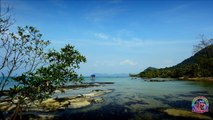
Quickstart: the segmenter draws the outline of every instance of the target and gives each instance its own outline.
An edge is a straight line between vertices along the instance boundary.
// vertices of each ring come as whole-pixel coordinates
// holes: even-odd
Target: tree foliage
[[[58,87],[62,86],[68,82],[78,82],[83,79],[82,75],[78,76],[76,70],[80,68],[79,63],[86,62],[86,58],[79,53],[73,46],[68,44],[63,48],[59,52],[53,49],[47,52],[46,48],[50,43],[50,41],[42,39],[42,35],[39,30],[34,27],[30,26],[22,27],[18,27],[17,33],[13,33],[9,31],[9,27],[12,25],[11,18],[7,16],[9,8],[3,18],[1,14],[0,23],[1,30],[0,32],[1,36],[0,47],[1,54],[0,59],[0,71],[2,77],[0,83],[1,94],[6,84],[7,85],[9,82],[13,82],[18,83],[14,87],[10,88],[8,96],[11,98],[11,102],[17,106],[11,119],[15,119],[19,111],[20,115],[21,120],[22,109],[27,107],[35,102],[40,102],[44,99],[50,97]],[[20,75],[14,75],[18,71],[23,73]]]
[[[62,48],[60,52],[55,51],[57,50],[52,50],[47,53],[46,57],[48,64],[47,66],[43,66],[39,68],[34,72],[28,72],[24,73],[20,76],[14,78],[12,79],[18,83],[19,84],[10,89],[10,97],[14,100],[19,100],[14,104],[17,104],[17,110],[21,110],[23,106],[29,105],[29,103],[37,102],[41,102],[42,100],[51,96],[57,88],[64,85],[65,83],[70,82],[77,82],[83,80],[82,76],[78,76],[78,75],[75,71],[80,68],[79,64],[82,62],[86,62],[86,58],[80,54],[77,50],[73,49],[75,48],[69,44]]]
[[[31,26],[27,26],[23,28],[22,27],[18,27],[18,29],[17,33],[10,33],[9,32],[8,37],[1,39],[1,48],[0,48],[2,53],[1,56],[1,63],[0,68],[2,76],[2,80],[0,84],[1,86],[1,91],[2,91],[4,87],[9,81],[14,72],[18,71],[23,68],[25,72],[33,72],[40,65],[44,64],[45,62],[44,55],[45,57],[44,48],[48,46],[50,42],[49,41],[45,41],[41,39],[42,36],[37,29]]]
[[[9,27],[13,25],[15,21],[16,20],[12,17],[11,13],[11,9],[9,6],[5,9],[2,9],[1,7],[0,11],[1,9],[0,16],[0,30],[1,38],[4,37],[6,36],[4,36],[9,29]]]

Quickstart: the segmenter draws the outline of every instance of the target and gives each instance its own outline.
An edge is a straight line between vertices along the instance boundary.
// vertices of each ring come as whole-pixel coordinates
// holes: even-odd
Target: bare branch
[[[213,39],[207,39],[202,33],[200,36],[200,40],[201,39],[199,44],[193,46],[193,52],[194,54],[201,50],[202,49],[208,46],[213,44]]]

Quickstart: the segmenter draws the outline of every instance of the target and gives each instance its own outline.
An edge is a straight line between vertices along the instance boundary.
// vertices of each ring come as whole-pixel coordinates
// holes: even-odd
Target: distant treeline
[[[135,77],[153,78],[157,77],[166,78],[171,77],[169,78],[190,77],[213,77],[213,45],[210,45],[204,48],[199,51],[194,55],[180,63],[172,67],[168,67],[159,69],[151,67],[148,68],[136,75],[130,74],[130,76]]]

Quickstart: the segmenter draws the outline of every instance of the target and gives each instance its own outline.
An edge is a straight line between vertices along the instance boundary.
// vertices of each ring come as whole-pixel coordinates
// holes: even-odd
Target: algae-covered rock
[[[211,120],[212,118],[208,116],[196,113],[194,113],[190,111],[183,110],[177,109],[167,109],[163,111],[169,115],[179,117],[184,117],[189,118],[200,119]]]
[[[137,112],[143,109],[145,107],[143,106],[145,105],[136,103],[134,104],[126,105],[125,107],[129,108],[131,111],[132,112]]]
[[[95,97],[106,94],[107,93],[112,92],[112,90],[103,90],[97,89],[99,90],[93,90],[91,93],[79,95],[75,97],[58,98],[54,99],[55,98],[50,98],[43,101],[40,106],[47,109],[52,110],[60,109],[62,107],[67,107],[72,109],[76,108],[80,108],[85,107],[91,105],[92,101],[94,103],[99,103],[103,102],[103,99],[101,98],[93,98]]]
[[[59,102],[52,98],[48,98],[50,99],[44,100],[41,104],[41,106],[47,109],[54,110],[60,108],[60,102]]]
[[[45,100],[44,99],[41,103],[38,101],[30,102],[26,104],[30,107],[28,107],[27,110],[36,111],[48,111],[70,108],[72,109],[86,107],[92,104],[93,103],[102,103],[103,101],[103,99],[99,97],[99,96],[112,92],[112,90],[107,90],[95,89],[97,90],[92,90],[90,93],[73,96],[57,98],[49,98]],[[5,100],[5,101],[0,102],[0,110],[3,111],[10,111],[15,109],[16,105],[11,103],[11,102]],[[16,103],[17,103],[17,101],[16,99],[12,101]]]
[[[3,106],[0,106],[0,110],[3,111],[7,110],[9,106],[7,105]]]
[[[5,102],[1,102],[0,105],[0,109],[1,111],[5,111],[8,110],[9,107],[10,109],[11,103],[7,101],[3,101]]]
[[[101,98],[93,98],[92,101],[92,103],[102,103],[103,101],[103,99]]]
[[[7,110],[10,111],[15,109],[16,107],[16,105],[11,105],[10,108],[9,106]]]
[[[56,102],[56,100],[52,98],[49,98],[43,101],[42,102],[41,104],[45,104],[52,103]]]
[[[0,105],[1,106],[6,106],[10,104],[9,102],[3,101],[5,102],[1,102]]]
[[[71,103],[69,101],[65,101],[60,103],[61,105],[61,107],[65,107],[69,105]]]
[[[81,98],[76,98],[78,99],[69,100],[70,104],[68,107],[69,108],[80,108],[88,106],[91,104],[87,99]]]

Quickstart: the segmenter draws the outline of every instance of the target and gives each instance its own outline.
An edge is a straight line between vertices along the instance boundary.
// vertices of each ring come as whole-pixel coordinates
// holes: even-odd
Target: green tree
[[[24,90],[25,84],[28,81],[24,81],[24,76],[18,77],[13,77],[18,70],[18,72],[22,71],[28,73],[33,73],[39,66],[44,65],[45,65],[46,61],[45,55],[46,56],[47,55],[44,51],[44,49],[48,46],[50,42],[41,39],[42,36],[37,29],[31,26],[28,26],[24,27],[18,27],[18,31],[16,33],[2,32],[1,35],[6,35],[2,37],[1,38],[1,48],[0,46],[1,52],[1,63],[0,70],[2,77],[2,79],[0,83],[1,90],[1,94],[5,86],[6,85],[10,82],[14,82],[14,80],[19,83],[12,88],[10,90],[10,97],[14,98],[14,96],[19,96],[19,98],[22,94],[29,94],[25,91],[24,93],[19,94],[20,90]],[[26,73],[25,77],[29,78],[32,76],[26,76],[27,75]],[[17,102],[19,107],[19,103],[23,103],[21,102]],[[12,98],[11,102],[14,102]],[[17,81],[22,81],[20,82]],[[24,100],[23,98],[22,101]],[[19,110],[21,109],[16,109]]]
[[[17,85],[10,89],[10,96],[14,102],[15,99],[16,109],[15,111],[11,118],[16,118],[16,116],[20,111],[20,116],[21,118],[21,114],[22,108],[28,106],[30,102],[31,103],[39,101],[40,102],[44,99],[50,97],[58,87],[63,86],[65,83],[70,82],[78,82],[82,80],[82,75],[78,76],[78,75],[75,71],[80,68],[79,64],[82,62],[86,62],[86,58],[79,53],[79,51],[75,50],[74,47],[68,44],[63,48],[62,48],[60,52],[55,51],[57,50],[52,50],[47,53],[46,57],[48,64],[47,66],[43,66],[38,69],[34,72],[27,72],[15,78],[12,79],[19,83]]]
[[[6,36],[8,37],[3,37],[1,40],[1,46],[0,48],[2,53],[1,56],[1,63],[0,70],[2,75],[2,79],[0,83],[1,91],[3,91],[4,87],[10,82],[12,74],[14,76],[16,71],[20,71],[20,69],[24,69],[22,70],[26,72],[34,72],[39,65],[44,65],[45,61],[45,55],[44,50],[50,43],[51,42],[47,41],[41,39],[42,36],[37,29],[31,26],[27,26],[25,27],[18,27],[18,29],[17,33],[10,33]]]
[[[18,27],[17,33],[10,33],[9,29],[13,22],[12,18],[9,14],[10,9],[8,8],[5,13],[1,12],[0,23],[0,60],[0,71],[1,75],[0,88],[0,99],[4,88],[9,82],[16,82],[17,84],[9,90],[9,97],[11,98],[11,102],[16,105],[16,108],[13,115],[12,114],[11,119],[16,119],[18,112],[21,120],[22,118],[22,108],[25,108],[35,102],[40,102],[44,99],[50,97],[59,86],[63,86],[67,82],[77,82],[83,79],[82,75],[78,76],[76,70],[80,68],[79,63],[86,62],[86,58],[79,53],[79,51],[75,50],[73,46],[67,45],[58,52],[55,50],[50,50],[49,52],[45,52],[46,47],[50,44],[50,42],[42,39],[42,34],[34,27],[30,26],[22,27]],[[21,75],[17,76],[17,71],[22,73]],[[16,77],[11,77],[15,75]]]

